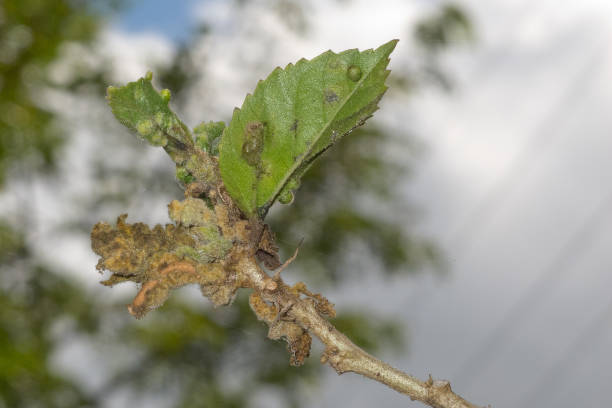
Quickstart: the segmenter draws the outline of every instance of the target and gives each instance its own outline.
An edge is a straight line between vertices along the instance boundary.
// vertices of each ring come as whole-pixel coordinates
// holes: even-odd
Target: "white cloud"
[[[121,32],[114,29],[107,29],[102,33],[97,51],[106,58],[108,58],[113,68],[113,76],[115,80],[121,83],[131,81],[144,75],[147,71],[160,66],[167,66],[171,64],[175,54],[175,47],[168,39],[161,35],[156,33],[137,33],[139,34]]]

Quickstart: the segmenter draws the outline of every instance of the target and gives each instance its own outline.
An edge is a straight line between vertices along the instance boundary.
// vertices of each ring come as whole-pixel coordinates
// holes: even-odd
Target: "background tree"
[[[103,104],[103,86],[113,81],[112,66],[73,66],[71,77],[58,82],[51,67],[63,58],[62,50],[75,44],[94,44],[102,19],[117,6],[110,2],[92,9],[87,2],[8,1],[3,2],[0,26],[0,104],[0,179],[5,180],[5,194],[19,203],[5,212],[0,227],[0,314],[0,368],[0,406],[102,406],[122,392],[133,396],[163,394],[169,406],[243,406],[262,385],[281,393],[295,407],[299,403],[292,389],[297,382],[309,380],[320,365],[312,361],[298,371],[288,366],[283,345],[265,340],[265,327],[254,319],[244,299],[238,299],[236,308],[211,312],[210,306],[179,297],[137,325],[118,309],[125,301],[106,299],[100,288],[92,291],[48,263],[37,249],[34,205],[44,198],[34,196],[27,186],[37,182],[54,184],[61,188],[76,179],[72,171],[49,172],[63,164],[63,153],[78,140],[67,139],[70,124],[41,97],[43,89],[95,101],[86,125],[94,129],[91,138],[106,134],[108,151],[125,151],[126,160],[111,162],[101,153],[88,163],[92,170],[88,183],[72,197],[71,208],[78,208],[63,223],[62,231],[85,239],[92,222],[125,205],[139,186],[148,186],[139,199],[145,202],[165,201],[180,194],[162,161],[149,161],[145,149],[111,122]],[[305,237],[300,256],[301,272],[319,279],[320,285],[337,285],[355,276],[347,273],[352,247],[366,247],[369,258],[388,273],[413,272],[439,261],[435,245],[403,229],[381,214],[414,211],[397,196],[393,185],[410,171],[411,162],[380,160],[382,152],[394,144],[415,143],[409,135],[390,135],[383,126],[370,123],[366,129],[355,132],[308,172],[293,206],[272,213],[270,219],[287,254]],[[396,83],[392,89],[408,92],[428,79],[425,73],[435,65],[440,51],[470,29],[465,16],[458,8],[445,8],[419,25],[416,38],[423,50],[423,64],[409,72],[393,72]],[[110,359],[126,358],[127,363],[116,367],[86,367],[104,378],[93,390],[55,369],[54,356],[75,338],[85,339],[92,353]],[[333,323],[368,350],[402,343],[400,328],[391,321],[359,311],[345,312]],[[180,50],[176,59],[159,77],[160,84],[173,90],[179,111],[193,79],[201,75],[191,50],[208,35],[205,28]],[[308,22],[298,3],[285,1],[270,3],[296,30],[307,32]],[[386,212],[371,205],[355,206],[356,201],[367,203],[373,197],[385,197]],[[227,373],[244,373],[228,382]],[[381,339],[370,334],[387,333]]]
[[[35,222],[30,215],[26,193],[20,210],[12,213],[5,210],[0,218],[0,341],[0,406],[47,406],[51,407],[78,406],[89,403],[91,399],[77,385],[54,372],[48,364],[48,359],[58,340],[52,333],[53,326],[62,319],[70,317],[83,332],[94,332],[99,321],[87,296],[78,285],[74,285],[42,260],[36,258],[28,241],[28,232]],[[55,115],[39,103],[36,90],[49,82],[47,68],[59,55],[61,46],[67,42],[86,43],[92,40],[98,28],[98,18],[88,7],[61,0],[54,2],[7,0],[0,5],[0,186],[5,187],[7,183],[26,183],[32,178],[55,168],[58,150],[66,140]]]

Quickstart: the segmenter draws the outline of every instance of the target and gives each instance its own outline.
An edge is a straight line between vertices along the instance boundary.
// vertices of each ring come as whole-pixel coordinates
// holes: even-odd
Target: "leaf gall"
[[[294,197],[293,192],[290,190],[284,190],[279,194],[278,199],[278,201],[282,204],[289,204],[293,201]]]
[[[169,102],[171,97],[171,93],[170,90],[166,89],[162,89],[160,92],[160,96],[162,97],[163,101],[167,103]]]
[[[362,72],[360,68],[356,65],[352,65],[348,67],[347,71],[347,75],[348,77],[351,81],[356,82],[360,80],[362,76]]]

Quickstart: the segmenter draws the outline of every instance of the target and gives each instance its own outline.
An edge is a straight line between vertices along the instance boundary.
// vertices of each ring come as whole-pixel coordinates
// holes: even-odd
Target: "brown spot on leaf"
[[[332,103],[338,101],[338,96],[334,91],[330,89],[326,89],[324,92],[325,101],[328,103]]]
[[[264,137],[264,123],[257,121],[247,123],[244,134],[244,142],[242,146],[242,156],[249,165],[253,166],[257,165],[260,159],[261,153],[263,151]]]

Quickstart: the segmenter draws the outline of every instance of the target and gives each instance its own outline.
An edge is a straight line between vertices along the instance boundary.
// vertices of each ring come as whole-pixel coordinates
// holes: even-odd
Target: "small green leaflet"
[[[227,190],[242,211],[249,217],[256,216],[263,219],[274,201],[291,202],[291,190],[297,188],[301,176],[315,159],[343,136],[364,123],[378,108],[377,104],[387,88],[384,82],[389,73],[387,69],[390,54],[396,46],[397,40],[393,40],[376,49],[360,52],[354,48],[338,54],[328,51],[309,61],[304,59],[283,69],[277,68],[263,81],[259,82],[253,94],[247,95],[241,109],[235,109],[229,126],[225,129],[219,147],[219,163],[221,176]]]
[[[167,153],[177,165],[177,178],[185,185],[195,180],[206,181],[213,184],[217,182],[219,176],[216,169],[216,164],[207,153],[215,154],[211,150],[216,151],[218,140],[224,128],[223,122],[213,122],[202,124],[196,128],[196,145],[188,128],[169,107],[170,91],[166,90],[156,91],[152,85],[152,75],[149,71],[145,77],[121,87],[109,87],[107,91],[107,99],[114,115],[123,125],[136,132],[143,138],[153,145],[163,147]]]
[[[214,156],[218,156],[218,145],[225,126],[224,122],[212,122],[204,122],[197,126],[193,129],[195,137],[195,144],[203,151]]]
[[[123,125],[136,132],[143,138],[155,146],[167,147],[168,143],[173,144],[184,144],[189,146],[193,145],[192,138],[188,129],[169,108],[170,93],[168,90],[156,91],[151,84],[152,75],[149,71],[145,77],[121,87],[107,87],[107,99],[115,116]]]

